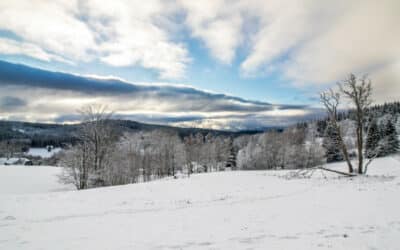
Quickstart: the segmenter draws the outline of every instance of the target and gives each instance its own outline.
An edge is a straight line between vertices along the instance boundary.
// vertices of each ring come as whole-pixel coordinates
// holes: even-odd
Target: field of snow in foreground
[[[318,172],[310,179],[286,179],[287,171],[224,172],[194,175],[190,178],[159,181],[83,191],[43,192],[43,188],[34,194],[37,183],[23,193],[14,191],[34,180],[36,175],[50,176],[44,171],[26,168],[32,178],[26,178],[24,171],[19,171],[22,177],[15,174],[4,175],[4,169],[0,168],[0,180],[2,191],[0,195],[0,249],[86,249],[108,249],[112,250],[125,249],[292,249],[300,250],[321,249],[399,249],[400,241],[400,162],[397,158],[390,157],[376,160],[371,166],[368,177],[349,178]],[[343,168],[341,163],[330,167]]]

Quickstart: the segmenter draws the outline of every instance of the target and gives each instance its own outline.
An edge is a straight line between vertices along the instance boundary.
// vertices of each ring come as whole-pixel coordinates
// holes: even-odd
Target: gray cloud
[[[102,96],[106,97],[113,96],[117,96],[122,99],[141,98],[158,99],[160,102],[165,101],[170,102],[170,110],[211,112],[221,111],[225,112],[229,111],[236,112],[257,112],[270,110],[274,108],[285,109],[300,109],[304,106],[286,105],[273,105],[269,103],[257,101],[252,101],[232,96],[207,92],[190,87],[170,85],[144,85],[128,83],[115,79],[99,79],[84,77],[63,73],[46,71],[16,64],[0,61],[0,84],[3,86],[14,86],[61,91],[71,91],[81,95],[92,96]]]
[[[27,102],[17,97],[9,96],[5,96],[0,99],[0,109],[7,110],[13,110],[18,109],[22,107],[26,106]]]
[[[52,72],[11,63],[0,61],[0,98],[3,108],[0,112],[0,119],[10,119],[14,117],[19,117],[23,120],[32,120],[46,122],[57,122],[62,123],[79,121],[80,118],[76,111],[85,104],[105,104],[115,112],[115,118],[135,120],[144,122],[177,125],[182,126],[194,126],[223,129],[250,129],[270,126],[291,124],[301,119],[315,115],[317,111],[301,105],[278,105],[265,102],[248,100],[238,97],[209,92],[181,85],[155,84],[135,84],[116,79],[102,79],[91,77],[86,77],[57,72]],[[25,109],[16,109],[23,106]]]
[[[164,115],[160,114],[155,115],[142,113],[143,114],[129,114],[131,115],[116,114],[112,117],[115,119],[128,120],[132,120],[150,123],[163,124],[169,124],[183,122],[189,122],[198,121],[204,119],[204,116],[198,115],[199,116],[194,115],[190,115],[172,116],[165,114]],[[57,117],[54,121],[58,123],[73,122],[80,120],[81,116],[78,114],[68,114],[66,115],[61,115]]]

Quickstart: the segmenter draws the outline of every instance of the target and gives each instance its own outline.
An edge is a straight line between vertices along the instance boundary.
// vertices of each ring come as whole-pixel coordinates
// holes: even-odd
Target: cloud
[[[91,0],[86,2],[84,15],[88,24],[92,29],[94,33],[99,35],[98,47],[102,54],[99,59],[108,64],[115,66],[121,66],[140,65],[145,68],[159,70],[161,78],[180,78],[184,76],[186,65],[190,60],[186,47],[181,43],[172,41],[172,34],[168,33],[168,24],[174,21],[175,9],[165,1],[151,0],[145,4],[141,1],[115,1],[108,3],[101,1]]]
[[[181,85],[161,84],[135,84],[122,81],[118,79],[106,79],[78,76],[70,74],[56,72],[52,72],[0,61],[0,82],[2,86],[10,88],[20,87],[24,88],[26,87],[50,93],[50,92],[65,93],[63,100],[57,102],[70,102],[68,95],[72,98],[80,99],[83,97],[101,98],[105,99],[117,97],[122,101],[136,103],[136,109],[149,107],[153,110],[170,112],[175,110],[197,112],[232,112],[261,111],[270,110],[277,106],[265,102],[253,101],[227,95],[208,92],[191,87]],[[153,108],[154,102],[157,102],[157,106]]]
[[[113,116],[114,119],[131,120],[138,121],[155,124],[173,124],[183,122],[187,122],[200,120],[204,118],[203,116],[185,115],[176,116],[169,114],[160,114],[162,113],[156,114],[141,113],[129,114],[122,114],[118,113]],[[61,123],[66,123],[79,121],[82,117],[78,114],[71,114],[63,115],[61,114],[54,119],[54,122]]]
[[[0,109],[5,110],[15,110],[23,107],[27,105],[26,101],[23,100],[19,98],[11,96],[5,96],[1,98],[0,99]]]
[[[50,2],[44,1],[25,1],[17,0],[15,1],[1,1],[0,6],[0,28],[6,30],[12,31],[25,41],[34,44],[55,54],[79,60],[87,60],[90,54],[88,49],[97,47],[93,36],[86,24],[75,18],[76,12],[76,5],[77,1],[54,1]]]
[[[25,55],[46,61],[53,60],[62,61],[66,60],[84,62],[99,60],[111,66],[140,66],[147,69],[151,69],[159,72],[161,78],[180,78],[184,76],[187,65],[190,61],[186,47],[181,43],[172,41],[172,35],[168,31],[168,23],[173,22],[174,8],[164,1],[154,0],[148,0],[144,5],[142,1],[131,1],[117,0],[107,3],[103,1],[95,0],[81,1],[75,0],[39,1],[8,0],[0,2],[0,29],[11,31],[21,38],[22,42],[11,43],[5,39],[0,40],[0,45],[13,49],[8,50],[4,49],[0,52],[8,54],[12,53]]]
[[[289,56],[288,63],[282,69],[285,74],[296,81],[307,84],[325,84],[343,79],[348,73],[352,72],[361,74],[366,73],[373,73],[381,70],[400,60],[400,50],[398,46],[400,42],[400,33],[397,26],[400,21],[400,17],[395,9],[400,8],[399,1],[362,1],[359,5],[352,4],[343,11],[334,16],[330,26],[326,27],[324,31],[312,37],[308,42],[301,46]]]
[[[170,1],[154,0],[116,0],[109,2],[98,0],[69,0],[41,1],[6,0],[0,2],[0,29],[14,35],[0,37],[0,54],[20,54],[48,62],[57,61],[70,63],[89,62],[102,63],[111,67],[141,67],[158,73],[160,79],[185,79],[190,63],[197,58],[190,51],[192,39],[200,41],[214,59],[223,64],[233,65],[234,70],[240,71],[242,77],[267,77],[271,74],[277,75],[285,83],[290,82],[294,87],[307,89],[311,86],[316,89],[324,88],[342,79],[350,72],[358,74],[369,73],[377,91],[376,102],[383,102],[386,92],[394,100],[400,96],[393,91],[384,91],[385,87],[396,88],[400,78],[396,71],[400,62],[400,32],[398,31],[400,2],[396,0],[360,0],[348,1],[344,0],[330,1],[306,0],[234,0],[194,1],[174,0]],[[91,86],[98,91],[103,85]],[[225,109],[225,103],[219,103],[220,109]],[[192,108],[198,108],[201,103],[194,103]]]
[[[249,113],[230,115],[217,115],[208,117],[204,117],[201,119],[197,119],[186,121],[184,120],[175,122],[174,125],[178,126],[191,127],[208,128],[228,130],[263,130],[269,127],[281,127],[291,125],[298,122],[316,119],[325,116],[325,111],[321,109],[307,107],[303,109],[278,110],[256,113]]]
[[[383,91],[384,86],[388,86],[388,77],[393,82],[390,86],[396,88],[395,84],[399,84],[400,78],[393,69],[400,63],[400,32],[398,31],[400,2],[395,0],[373,1],[375,0],[335,1],[301,0],[297,1],[267,0],[227,1],[219,0],[210,2],[192,1],[180,1],[186,14],[185,22],[189,29],[192,36],[202,40],[213,56],[223,63],[231,63],[239,52],[245,57],[240,63],[240,70],[243,77],[266,75],[273,73],[277,73],[285,80],[300,88],[309,88],[310,86],[325,87],[343,79],[351,72],[362,75],[368,72],[378,92]],[[376,98],[377,102],[385,101],[382,94],[377,93]],[[392,100],[400,97],[391,92]]]
[[[312,86],[326,86],[343,79],[351,72],[362,75],[368,72],[377,92],[375,97],[377,102],[385,101],[382,91],[385,87],[389,87],[385,92],[391,96],[391,100],[399,99],[400,95],[392,93],[400,81],[400,77],[394,70],[400,62],[400,33],[398,29],[400,18],[397,11],[400,7],[399,1],[392,0],[376,1],[371,0],[363,1],[311,1],[306,0],[287,3],[280,1],[268,1],[268,3],[253,1],[246,6],[253,9],[250,15],[259,16],[258,30],[249,38],[250,46],[249,53],[241,64],[241,69],[244,75],[276,72],[293,83],[296,87],[305,88]]]
[[[71,62],[59,56],[52,54],[49,53],[45,51],[38,46],[37,45],[25,42],[17,41],[10,39],[4,38],[0,38],[0,54],[17,55],[22,54],[30,57],[49,62],[50,61],[54,60],[71,64]]]
[[[308,4],[304,1],[297,1],[284,4],[280,1],[271,1],[267,4],[257,1],[253,1],[253,5],[249,7],[251,12],[255,14],[259,20],[259,29],[251,36],[251,47],[249,55],[246,58],[241,64],[241,69],[246,73],[258,70],[260,66],[271,63],[305,38],[309,35],[310,31],[311,19],[308,15],[315,9],[313,5]]]
[[[374,97],[375,101],[380,103],[394,101],[399,101],[400,85],[400,61],[396,62],[388,65],[386,65],[375,71],[368,76],[373,80],[374,85],[373,87]]]
[[[185,23],[190,29],[191,34],[193,37],[201,39],[210,50],[212,55],[221,62],[228,64],[234,59],[237,47],[242,43],[242,37],[241,28],[243,23],[243,19],[238,5],[239,1],[226,1],[220,0],[204,2],[200,1],[186,1],[182,0],[180,3],[183,9],[186,14]]]
[[[187,126],[197,126],[224,129],[238,129],[290,124],[296,122],[301,117],[315,115],[316,111],[304,106],[271,104],[266,102],[254,101],[223,94],[209,92],[191,87],[180,85],[153,83],[147,83],[135,84],[118,79],[97,77],[86,77],[57,72],[51,72],[16,64],[0,61],[0,100],[7,100],[6,104],[0,112],[0,117],[7,120],[16,117],[23,120],[47,122],[75,122],[79,120],[78,109],[87,104],[106,104],[110,110],[114,110],[116,118],[136,120],[145,122]],[[13,109],[11,105],[23,104],[24,109]],[[251,121],[257,121],[257,125],[250,126]],[[23,100],[27,103],[19,103],[18,100]],[[273,121],[273,117],[281,117]]]

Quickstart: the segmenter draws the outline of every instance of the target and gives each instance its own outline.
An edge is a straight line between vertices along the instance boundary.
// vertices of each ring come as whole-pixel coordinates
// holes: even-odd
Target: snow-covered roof
[[[61,148],[54,148],[50,151],[48,151],[48,149],[44,147],[45,148],[30,148],[26,155],[35,156],[40,156],[42,158],[48,158],[52,157],[55,153],[57,153],[61,151]]]

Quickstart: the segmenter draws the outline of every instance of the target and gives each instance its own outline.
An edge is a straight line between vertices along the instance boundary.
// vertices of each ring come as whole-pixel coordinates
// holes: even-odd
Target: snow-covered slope
[[[0,195],[26,194],[39,193],[44,193],[60,191],[72,190],[76,189],[71,185],[66,185],[59,183],[58,176],[61,172],[61,168],[57,167],[45,166],[24,166],[16,165],[4,166],[0,165]],[[0,211],[2,206],[0,201]],[[0,219],[1,217],[1,211],[0,213]]]
[[[80,191],[58,192],[34,194],[7,194],[3,191],[0,197],[0,249],[175,249],[294,249],[298,250],[323,249],[397,249],[400,244],[400,165],[397,159],[389,157],[376,160],[371,166],[369,176],[353,178],[339,178],[335,175],[317,173],[310,179],[286,179],[287,171],[222,172],[209,174],[198,174],[186,179],[166,180],[130,185]],[[11,191],[19,185],[20,181],[8,182]],[[4,176],[0,173],[0,184]],[[344,167],[342,163],[337,165],[338,168]]]

